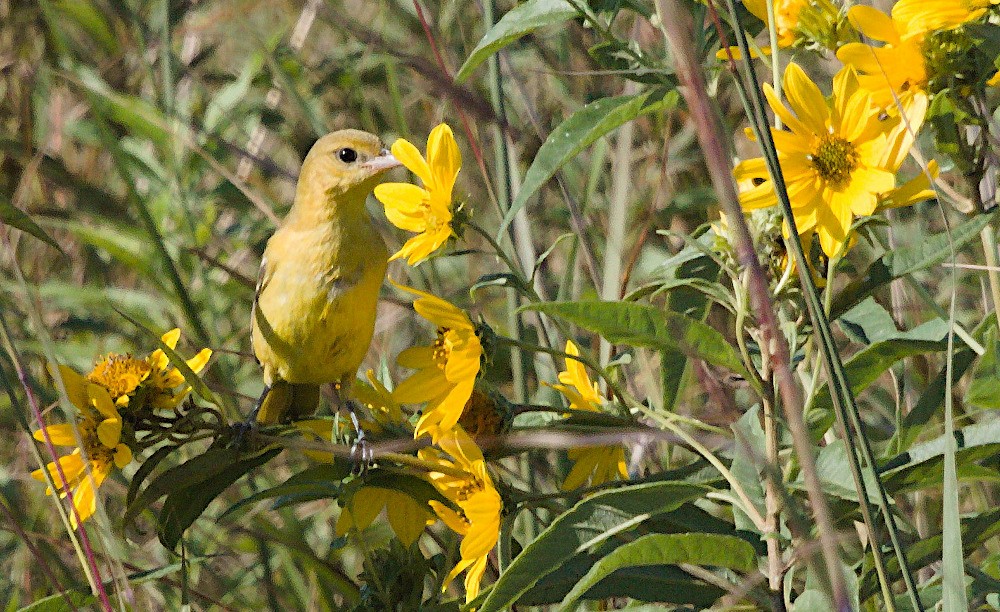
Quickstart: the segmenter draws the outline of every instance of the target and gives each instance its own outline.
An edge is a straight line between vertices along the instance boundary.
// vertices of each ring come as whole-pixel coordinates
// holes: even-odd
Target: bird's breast
[[[278,378],[291,382],[325,383],[354,374],[366,354],[373,333],[378,296],[386,272],[387,254],[384,244],[374,228],[367,224],[360,228],[314,228],[307,231],[279,230],[268,243],[265,256],[271,270],[258,298],[258,314],[254,322],[254,348],[266,371],[270,367]]]

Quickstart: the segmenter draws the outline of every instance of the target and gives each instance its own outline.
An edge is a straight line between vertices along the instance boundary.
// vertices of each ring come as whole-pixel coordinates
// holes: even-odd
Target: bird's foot
[[[264,389],[247,418],[243,421],[232,425],[233,435],[228,447],[232,448],[243,449],[248,437],[252,438],[257,433],[259,429],[258,415],[264,402],[270,391],[271,387],[269,384]]]
[[[350,401],[348,403],[348,408],[356,434],[356,438],[351,448],[352,473],[358,476],[364,476],[367,472],[374,462],[374,451],[369,444],[366,435],[357,418],[355,408]]]
[[[259,430],[259,424],[256,419],[256,414],[254,411],[247,420],[231,425],[232,437],[228,445],[231,448],[244,449]]]

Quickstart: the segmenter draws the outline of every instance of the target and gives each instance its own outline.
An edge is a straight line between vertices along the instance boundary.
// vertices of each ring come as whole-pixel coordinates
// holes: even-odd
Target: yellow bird
[[[253,352],[263,368],[265,388],[250,418],[260,424],[272,424],[311,414],[318,404],[320,385],[333,382],[339,404],[366,354],[373,334],[377,300],[386,272],[388,253],[365,208],[365,201],[386,170],[400,165],[375,135],[356,130],[340,130],[321,137],[313,146],[302,164],[293,205],[280,228],[271,236],[264,251],[251,315]]]

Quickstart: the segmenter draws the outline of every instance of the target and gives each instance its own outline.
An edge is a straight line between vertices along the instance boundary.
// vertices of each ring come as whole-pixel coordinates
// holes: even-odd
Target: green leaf
[[[6,195],[0,193],[0,222],[25,232],[46,243],[62,252],[62,250],[56,242],[39,226],[25,213],[13,205]]]
[[[900,452],[909,448],[922,432],[924,426],[943,404],[945,394],[951,392],[947,379],[947,367],[943,366],[937,375],[925,389],[916,405],[904,418],[901,426],[894,436],[892,444],[888,445],[888,452]],[[960,380],[976,358],[976,355],[969,347],[956,345],[952,364],[954,381]],[[996,314],[991,312],[972,332],[972,337],[978,341],[983,341],[989,330],[996,328]]]
[[[747,495],[762,516],[766,515],[765,497],[762,483],[765,478],[761,470],[763,463],[760,458],[765,457],[765,435],[760,422],[760,407],[758,403],[745,412],[743,416],[731,425],[734,435],[733,459],[730,468],[733,474],[743,486]],[[757,528],[753,521],[735,504],[733,508],[735,527],[750,532],[758,532]]]
[[[577,554],[596,547],[617,534],[633,528],[653,516],[674,510],[687,501],[703,496],[709,488],[680,482],[662,482],[641,484],[598,493],[580,502],[559,517],[515,558],[498,580],[481,608],[483,612],[506,610],[543,577]]]
[[[263,500],[283,497],[292,498],[298,501],[307,501],[326,498],[334,499],[340,494],[340,482],[350,474],[351,467],[348,461],[336,461],[335,463],[312,466],[292,476],[281,484],[258,492],[234,504],[219,516],[218,520],[223,520],[240,510]]]
[[[170,492],[165,500],[158,518],[158,535],[161,543],[169,550],[174,549],[185,531],[205,510],[212,501],[227,488],[251,470],[265,463],[281,452],[281,449],[273,449],[260,454],[237,461],[214,475],[191,486]]]
[[[749,378],[740,358],[736,351],[718,331],[708,325],[675,312],[661,310],[649,305],[621,302],[582,301],[578,302],[555,302],[529,305],[522,309],[536,310],[552,316],[559,317],[599,334],[613,343],[669,351],[678,351],[690,357],[698,358],[717,366],[725,368]]]
[[[146,479],[158,465],[176,449],[168,445],[158,449],[148,458],[141,464],[131,479],[127,491],[125,505],[127,507],[131,505],[135,499]]]
[[[869,266],[863,276],[851,282],[836,295],[832,304],[830,320],[836,319],[870,295],[879,287],[886,286],[894,280],[941,263],[951,256],[953,242],[956,251],[978,236],[981,230],[991,222],[996,214],[996,210],[972,217],[961,225],[952,229],[950,238],[947,233],[940,233],[921,240],[916,244],[899,248],[885,254]]]
[[[671,108],[677,104],[679,97],[676,91],[667,92],[663,89],[656,89],[645,93],[605,98],[592,102],[576,112],[557,126],[551,133],[538,151],[524,178],[515,200],[505,215],[496,235],[502,237],[516,214],[526,203],[563,165],[596,140],[624,124],[642,115]]]
[[[562,609],[567,609],[573,604],[591,587],[616,570],[627,567],[665,565],[684,563],[719,567],[745,572],[753,570],[756,566],[756,554],[752,546],[744,540],[734,536],[704,533],[688,533],[684,534],[650,534],[619,547],[593,565],[587,574],[561,602]]]
[[[853,394],[856,398],[897,361],[915,355],[944,350],[947,342],[942,339],[936,341],[904,338],[885,341],[874,344],[860,351],[850,359],[844,363],[844,370]],[[814,440],[818,440],[829,428],[835,419],[833,412],[833,402],[828,384],[824,382],[814,395],[806,410],[806,419]]]
[[[181,464],[171,468],[158,475],[127,507],[123,519],[126,524],[138,514],[157,500],[170,492],[180,490],[200,483],[213,477],[238,462],[241,454],[239,450],[234,448],[210,447],[203,454],[196,456]]]
[[[962,517],[961,526],[963,551],[966,556],[982,550],[985,543],[1000,534],[1000,509],[994,509],[980,514]],[[942,536],[937,534],[932,536],[920,538],[907,547],[907,558],[912,569],[916,570],[939,561],[942,556]],[[863,602],[880,592],[879,582],[875,570],[867,569],[860,582],[860,597]],[[894,582],[900,579],[900,572],[897,559],[890,556],[887,560],[887,571],[890,581]],[[873,567],[869,554],[864,566],[868,569]]]
[[[109,55],[118,53],[120,48],[118,38],[112,31],[107,21],[92,3],[79,0],[61,0],[54,3],[54,7],[60,11],[65,17],[74,22],[90,35],[92,39],[99,43]]]
[[[726,592],[716,586],[700,582],[687,573],[671,565],[643,567],[630,567],[619,569],[593,586],[583,595],[582,599],[599,601],[611,598],[628,598],[641,601],[670,603],[692,606],[696,609],[707,609]],[[519,599],[519,603],[524,606],[552,605],[559,603],[564,595],[581,579],[600,556],[595,554],[585,555],[581,554],[562,565],[543,579]],[[656,609],[663,610],[662,603]]]
[[[566,0],[529,0],[517,6],[506,14],[484,35],[456,74],[455,81],[462,84],[477,67],[493,54],[525,35],[538,28],[562,22],[577,16],[577,10]]]
[[[97,599],[90,592],[76,591],[66,591],[65,593],[59,594],[59,593],[39,599],[28,605],[18,609],[18,612],[70,612],[73,608],[67,602],[67,598],[78,609],[86,609],[97,604]]]
[[[966,394],[967,403],[984,409],[1000,409],[1000,346],[998,346],[995,330],[991,330],[987,335],[985,347],[986,351],[979,360],[975,367],[973,377]]]

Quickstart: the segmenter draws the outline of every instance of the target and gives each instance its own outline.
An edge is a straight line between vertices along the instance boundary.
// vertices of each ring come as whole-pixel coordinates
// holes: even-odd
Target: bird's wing
[[[257,282],[255,288],[251,311],[251,327],[255,324],[256,320],[259,297],[270,281],[273,275],[273,267],[269,266],[266,254],[262,257],[261,264],[259,269]],[[250,336],[251,351],[256,355],[256,351],[253,345],[253,332]]]

